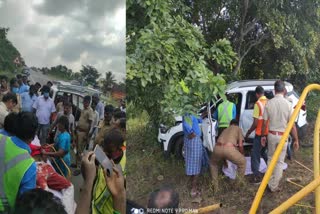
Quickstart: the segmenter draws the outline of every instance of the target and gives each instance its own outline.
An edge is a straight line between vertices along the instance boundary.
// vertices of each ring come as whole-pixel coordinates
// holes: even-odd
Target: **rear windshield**
[[[289,96],[294,95],[298,100],[300,96],[298,93],[299,92],[297,92],[293,90],[293,91],[288,92],[287,96]]]

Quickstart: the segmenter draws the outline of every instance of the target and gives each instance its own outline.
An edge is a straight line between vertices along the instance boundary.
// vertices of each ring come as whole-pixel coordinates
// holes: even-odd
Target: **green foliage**
[[[319,61],[316,56],[319,56],[320,52],[319,40],[320,36],[320,25],[319,0],[301,1],[296,1],[292,0],[286,1],[252,0],[219,0],[215,1],[209,0],[184,0],[185,5],[191,7],[184,16],[191,23],[200,27],[207,42],[209,43],[224,38],[228,39],[231,43],[238,56],[238,64],[234,68],[234,74],[239,74],[239,78],[249,79],[270,78],[282,78],[287,79],[298,85],[304,85],[310,82],[317,81],[316,77],[319,72]],[[206,61],[215,68],[215,71],[220,71],[219,67],[209,60]],[[234,76],[227,73],[226,79],[235,79]]]
[[[81,77],[85,84],[88,85],[96,86],[97,84],[97,80],[99,79],[100,75],[100,74],[97,70],[97,69],[92,66],[88,65],[83,65],[81,70],[80,71]]]
[[[43,74],[50,75],[56,77],[60,79],[67,80],[71,80],[72,78],[73,73],[72,70],[63,65],[58,65],[50,68],[44,67],[40,69],[39,69]]]
[[[112,88],[116,83],[115,78],[112,72],[110,71],[105,74],[105,78],[102,81],[102,90],[106,93],[110,92]]]
[[[128,26],[127,57],[127,87],[131,90],[128,90],[128,100],[146,110],[155,124],[161,120],[170,119],[169,115],[191,113],[196,113],[201,103],[215,99],[215,95],[223,93],[225,82],[221,75],[214,76],[212,71],[208,67],[205,59],[212,59],[217,61],[219,65],[226,70],[230,70],[233,66],[235,57],[229,42],[226,40],[219,40],[210,47],[206,42],[199,28],[187,22],[177,11],[175,7],[175,1],[163,1],[150,0],[146,1],[127,1],[127,9],[133,20],[128,20],[128,24],[136,22],[132,21],[141,15],[134,15],[142,13],[146,15],[141,24],[137,19],[138,24],[132,26]],[[139,11],[134,10],[139,7]]]
[[[0,27],[0,70],[9,71],[14,71],[16,68],[14,62],[14,61],[16,58],[17,57],[21,57],[20,53],[19,52],[14,46],[7,38],[7,34],[9,30],[8,28],[4,28]]]

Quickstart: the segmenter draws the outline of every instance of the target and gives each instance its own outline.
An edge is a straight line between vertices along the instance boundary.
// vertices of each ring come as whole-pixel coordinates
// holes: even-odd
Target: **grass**
[[[10,71],[0,71],[0,75],[4,75],[8,77],[9,80],[14,77],[15,77],[16,74],[14,72]]]
[[[168,159],[164,159],[162,148],[156,140],[157,133],[153,132],[148,126],[148,116],[145,112],[133,119],[129,119],[127,125],[128,155],[127,194],[127,198],[135,201],[146,208],[149,194],[163,185],[168,184],[173,186],[179,194],[180,200],[180,208],[193,209],[219,203],[223,203],[223,208],[214,213],[248,213],[259,186],[253,185],[248,182],[239,183],[228,179],[220,174],[219,178],[219,188],[218,192],[214,193],[211,187],[211,177],[208,171],[200,177],[200,185],[202,189],[202,198],[192,199],[189,195],[191,186],[189,180],[184,171],[184,161],[176,160],[173,156]],[[294,162],[286,160],[288,164],[288,168],[284,173],[281,183],[283,191],[277,194],[265,193],[260,206],[258,213],[267,213],[296,193],[300,188],[287,182],[285,178],[298,177],[302,179],[299,184],[305,186],[313,179],[313,174],[303,168]],[[313,148],[301,148],[299,152],[294,155],[295,159],[312,169],[313,165],[312,160]],[[304,207],[293,206],[285,213],[312,213],[312,209]],[[298,203],[306,205],[314,206],[314,195],[310,194]],[[313,133],[313,125],[310,125],[310,129],[307,133]],[[310,138],[312,135],[306,135]]]
[[[315,121],[316,119],[319,108],[320,102],[320,97],[317,93],[313,92],[311,92],[306,99],[307,116],[307,120],[310,122]]]

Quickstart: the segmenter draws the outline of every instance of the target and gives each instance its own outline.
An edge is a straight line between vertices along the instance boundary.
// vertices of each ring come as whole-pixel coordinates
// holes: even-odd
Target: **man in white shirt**
[[[52,113],[56,112],[56,109],[53,101],[49,96],[50,88],[47,86],[43,86],[42,90],[43,94],[42,96],[38,97],[38,98],[33,105],[34,110],[38,119],[39,126],[38,131],[38,135],[40,140],[40,144],[43,145],[46,143],[47,138],[50,126],[50,121],[52,114]]]
[[[6,94],[5,94],[2,100],[2,102],[0,102],[0,129],[4,128],[3,127],[5,118],[9,113],[17,104],[17,98],[15,94],[10,92]]]

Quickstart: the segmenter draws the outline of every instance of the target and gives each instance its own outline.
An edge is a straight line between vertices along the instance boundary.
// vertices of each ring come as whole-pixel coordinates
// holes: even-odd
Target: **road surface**
[[[29,70],[30,74],[29,78],[31,81],[33,85],[34,83],[38,82],[42,85],[48,84],[46,83],[49,81],[53,81],[58,79],[50,78],[42,73],[41,71],[35,71],[31,69]]]
[[[29,70],[30,74],[29,78],[33,84],[37,82],[38,82],[42,85],[46,85],[48,81],[53,81],[58,79],[54,79],[45,75],[40,71],[35,71],[31,69]],[[80,175],[71,177],[71,182],[73,183],[74,187],[74,195],[76,203],[77,203],[79,199],[80,190],[81,184],[82,186],[83,180],[81,173]],[[72,160],[74,160],[74,155],[73,151],[69,152],[71,153]],[[75,171],[73,170],[75,169],[71,168],[72,171]]]

